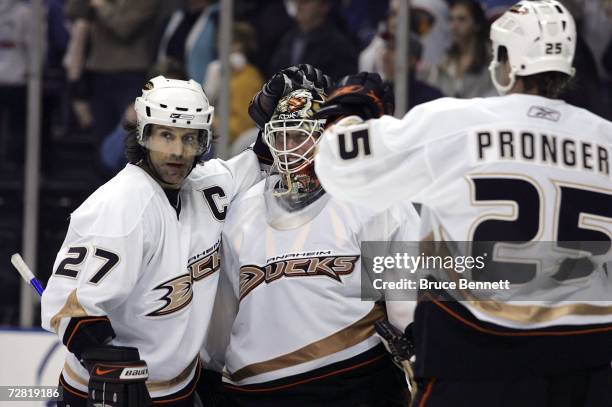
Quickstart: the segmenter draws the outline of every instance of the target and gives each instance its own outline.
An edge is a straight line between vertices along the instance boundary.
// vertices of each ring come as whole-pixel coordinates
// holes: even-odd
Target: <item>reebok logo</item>
[[[528,116],[538,118],[544,119],[556,122],[560,119],[561,113],[556,110],[544,107],[538,106],[531,106],[528,112]]]
[[[195,116],[194,115],[184,114],[175,113],[171,113],[170,116],[171,119],[178,119],[193,120]]]

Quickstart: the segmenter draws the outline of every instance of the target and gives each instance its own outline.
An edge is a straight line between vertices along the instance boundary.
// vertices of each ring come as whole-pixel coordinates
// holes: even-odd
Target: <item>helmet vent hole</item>
[[[165,108],[167,108],[167,105],[163,104],[160,104],[160,107]]]
[[[497,54],[498,58],[498,62],[503,63],[507,62],[508,60],[508,55],[507,48],[504,46],[500,46],[499,45]]]
[[[187,125],[190,125],[191,123],[191,121],[187,121]]]
[[[196,108],[196,112],[200,112],[204,109],[201,108]]]
[[[151,113],[150,108],[149,106],[146,106],[146,113],[148,117],[151,117]]]
[[[176,123],[176,119],[174,119],[173,118],[172,123]]]
[[[557,5],[555,5],[555,7],[560,14],[563,14],[563,10]]]
[[[562,27],[563,31],[565,31],[567,23],[565,22],[567,21],[562,21]]]
[[[176,107],[176,110],[181,111],[187,111],[190,109],[183,107]]]

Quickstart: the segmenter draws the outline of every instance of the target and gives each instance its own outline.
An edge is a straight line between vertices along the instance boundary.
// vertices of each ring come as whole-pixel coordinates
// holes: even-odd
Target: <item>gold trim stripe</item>
[[[577,315],[584,316],[595,316],[612,315],[612,306],[600,306],[584,303],[577,303],[553,307],[549,307],[534,305],[523,305],[507,304],[496,301],[486,301],[468,300],[467,303],[473,307],[489,315],[504,318],[504,319],[523,323],[530,322],[536,322],[536,323],[553,321],[565,316]]]
[[[180,373],[175,377],[167,381],[147,382],[146,385],[149,392],[154,391],[158,391],[170,388],[177,385],[186,380],[194,369],[198,367],[199,363],[199,356],[196,356],[190,364]],[[63,371],[74,381],[88,388],[88,382],[77,374],[66,362],[64,365]]]
[[[315,342],[309,344],[297,350],[266,361],[256,363],[243,367],[235,372],[230,374],[230,378],[234,381],[240,381],[246,378],[296,365],[314,360],[340,351],[356,345],[370,337],[375,333],[374,326],[375,322],[386,318],[386,312],[383,304],[377,302],[368,314],[351,325],[327,337]]]
[[[84,308],[79,302],[77,296],[77,291],[75,288],[70,294],[67,299],[65,304],[59,311],[56,315],[51,318],[50,325],[57,334],[61,319],[66,317],[70,318],[75,317],[84,317],[88,315]]]
[[[466,325],[478,331],[493,335],[514,337],[521,336],[567,336],[602,333],[612,331],[612,325],[607,324],[607,326],[597,327],[591,327],[583,329],[570,330],[566,331],[545,331],[533,329],[526,329],[515,332],[504,332],[482,327],[475,322],[469,321],[442,303],[435,299],[428,293],[425,295],[431,298],[429,299],[445,312]]]

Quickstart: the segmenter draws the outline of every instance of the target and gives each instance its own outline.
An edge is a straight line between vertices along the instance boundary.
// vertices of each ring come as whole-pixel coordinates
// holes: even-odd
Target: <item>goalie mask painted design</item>
[[[493,58],[489,67],[491,78],[499,94],[504,95],[513,88],[517,76],[526,76],[549,71],[561,72],[573,76],[574,74],[573,62],[576,44],[576,26],[573,18],[566,8],[559,2],[555,0],[546,0],[532,1],[524,0],[517,3],[492,24],[490,34],[493,50]],[[503,69],[506,55],[509,63],[508,69]],[[505,52],[501,52],[505,47]]]
[[[322,189],[314,171],[314,154],[322,132],[325,121],[312,119],[313,115],[319,110],[320,106],[325,100],[325,95],[316,90],[306,89],[298,89],[288,94],[279,101],[271,119],[264,127],[264,140],[269,147],[274,158],[274,165],[281,178],[281,182],[276,191],[276,195],[288,195],[293,194],[293,198],[303,203],[306,194],[310,195]]]

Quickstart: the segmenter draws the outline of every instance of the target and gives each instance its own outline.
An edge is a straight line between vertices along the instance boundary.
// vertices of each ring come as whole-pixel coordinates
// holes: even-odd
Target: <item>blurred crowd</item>
[[[160,74],[177,79],[191,78],[201,83],[213,105],[218,104],[221,69],[218,48],[220,1],[205,0],[45,0],[46,35],[43,73],[40,236],[42,249],[38,267],[43,281],[48,277],[54,255],[65,233],[67,215],[91,192],[125,165],[123,154],[124,123],[135,122],[133,102],[147,78]],[[400,0],[235,0],[230,64],[231,70],[229,136],[233,152],[241,151],[257,134],[247,112],[248,103],[266,78],[282,68],[300,63],[310,63],[336,79],[362,70],[375,71],[392,84],[394,78],[395,38]],[[487,72],[491,56],[488,35],[490,23],[512,4],[513,0],[412,0],[410,9],[408,107],[444,96],[469,98],[492,96],[496,93]],[[0,258],[20,250],[23,162],[25,148],[28,60],[32,39],[33,21],[31,4],[25,0],[0,0],[0,215]],[[578,23],[575,82],[562,94],[562,99],[612,120],[612,2],[608,0],[564,0]],[[17,322],[17,280],[9,273],[1,273],[0,325]]]

